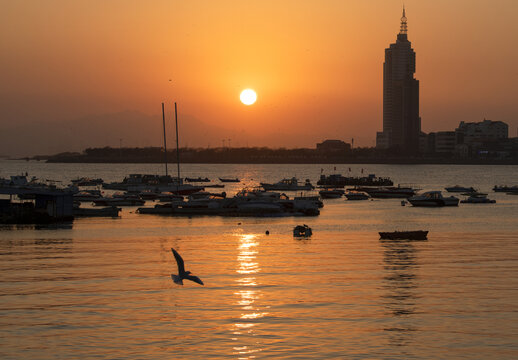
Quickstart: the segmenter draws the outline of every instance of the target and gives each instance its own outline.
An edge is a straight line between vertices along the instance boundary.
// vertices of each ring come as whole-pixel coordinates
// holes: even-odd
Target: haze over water
[[[456,184],[478,187],[498,203],[485,205],[462,204],[457,208],[423,209],[400,205],[399,199],[356,202],[327,199],[319,217],[278,218],[172,217],[134,214],[135,208],[124,208],[120,219],[77,219],[72,227],[36,229],[32,227],[5,228],[0,231],[0,355],[1,359],[38,358],[205,359],[209,358],[268,359],[381,358],[385,359],[480,358],[510,359],[517,357],[518,239],[518,198],[489,191],[496,184],[514,184],[518,166],[437,166],[353,165],[352,174],[369,173],[390,177],[397,183],[411,183],[423,189],[437,189]],[[101,177],[107,181],[121,180],[127,173],[162,173],[160,165],[58,164],[3,162],[1,176],[28,171],[30,176],[68,180],[81,175]],[[182,165],[185,176],[207,176],[213,180],[220,176],[237,176],[249,184],[295,176],[317,182],[321,165]],[[205,287],[190,282],[181,287],[173,283],[169,275],[177,271],[170,247],[182,253],[187,268],[204,281]],[[377,232],[397,229],[429,229],[428,241],[380,241]],[[315,235],[300,241],[291,236],[294,224],[310,224]],[[232,184],[223,189],[231,194],[243,185]],[[337,172],[348,175],[348,165],[337,166]],[[333,166],[324,166],[324,173],[333,173]]]

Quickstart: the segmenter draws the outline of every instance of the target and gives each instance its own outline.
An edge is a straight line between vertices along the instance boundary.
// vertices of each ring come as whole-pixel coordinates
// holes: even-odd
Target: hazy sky
[[[376,132],[382,130],[382,69],[385,48],[395,41],[398,32],[403,2],[394,0],[274,0],[82,1],[0,1],[0,154],[38,154],[106,145],[144,146],[161,144],[161,102],[179,102],[182,146],[221,146],[223,138],[230,138],[232,145],[287,147],[302,146],[311,147],[326,138],[355,140],[355,145],[373,146]],[[510,124],[510,135],[516,136],[518,123],[518,20],[518,0],[406,0],[409,39],[417,55],[416,77],[420,82],[420,111],[423,131],[453,130],[460,121],[502,120]],[[258,95],[258,103],[247,107],[239,102],[239,92],[245,88],[254,88]]]

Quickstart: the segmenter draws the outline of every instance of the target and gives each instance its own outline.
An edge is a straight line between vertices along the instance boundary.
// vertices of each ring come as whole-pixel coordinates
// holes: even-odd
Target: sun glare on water
[[[241,102],[246,105],[251,105],[255,103],[257,99],[257,95],[255,91],[251,89],[246,89],[241,92],[240,97]]]

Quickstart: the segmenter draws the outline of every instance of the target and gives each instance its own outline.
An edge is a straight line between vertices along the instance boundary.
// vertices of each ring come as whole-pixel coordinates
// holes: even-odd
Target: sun
[[[251,89],[246,89],[241,92],[240,97],[241,102],[246,105],[251,105],[255,103],[257,99],[257,95],[255,91]]]

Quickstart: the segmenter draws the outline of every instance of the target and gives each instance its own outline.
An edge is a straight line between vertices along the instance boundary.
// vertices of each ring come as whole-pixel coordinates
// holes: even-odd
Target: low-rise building
[[[351,149],[351,145],[341,140],[324,140],[323,142],[319,143],[317,143],[316,148],[318,151],[329,152],[339,152],[350,151]]]
[[[436,153],[450,153],[450,154],[454,153],[456,142],[456,135],[455,131],[441,131],[435,133],[435,149],[434,149]]]

